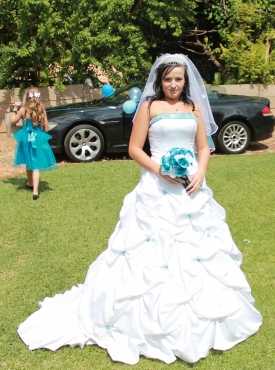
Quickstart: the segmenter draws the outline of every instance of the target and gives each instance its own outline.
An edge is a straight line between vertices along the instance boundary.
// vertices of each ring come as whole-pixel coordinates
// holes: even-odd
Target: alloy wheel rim
[[[224,130],[223,137],[223,141],[226,148],[232,152],[235,152],[240,151],[244,149],[247,143],[248,139],[248,135],[246,129],[241,125],[237,123],[234,123],[230,125]]]
[[[101,142],[99,137],[97,133],[95,133],[92,129],[84,128],[75,132],[70,139],[69,143],[69,147],[72,154],[77,160],[86,161],[92,160],[96,157],[99,152],[101,148]]]

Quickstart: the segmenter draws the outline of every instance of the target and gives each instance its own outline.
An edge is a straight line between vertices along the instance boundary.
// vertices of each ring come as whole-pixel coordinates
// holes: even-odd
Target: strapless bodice
[[[40,127],[40,126],[39,122],[33,122],[31,118],[25,118],[23,121],[23,127],[26,127],[27,129],[31,129],[35,127]]]
[[[163,154],[164,154],[169,150],[174,147],[184,148],[194,150],[195,142],[195,138],[197,123],[193,114],[191,113],[164,113],[156,116],[151,120],[149,130],[149,139],[152,158],[159,160]]]

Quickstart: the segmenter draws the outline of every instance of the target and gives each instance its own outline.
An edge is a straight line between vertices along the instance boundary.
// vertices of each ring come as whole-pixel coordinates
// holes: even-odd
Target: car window
[[[110,105],[116,105],[121,104],[127,100],[128,96],[128,90],[122,93],[118,94],[114,94],[116,95],[110,97],[102,98],[101,101]]]
[[[110,97],[105,97],[99,100],[110,105],[114,105],[123,104],[126,100],[130,99],[128,95],[129,90],[134,87],[138,87],[142,89],[144,89],[143,88],[142,84],[138,83],[133,83],[126,87],[125,86],[116,90],[114,95]]]

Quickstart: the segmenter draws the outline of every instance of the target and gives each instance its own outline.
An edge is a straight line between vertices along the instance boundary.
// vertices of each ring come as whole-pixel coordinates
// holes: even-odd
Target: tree
[[[192,17],[192,0],[175,0],[172,5],[160,0],[146,0],[142,1],[126,0],[96,0],[92,2],[85,0],[81,0],[77,3],[67,0],[20,0],[16,1],[2,0],[0,18],[4,28],[12,30],[10,37],[1,39],[0,64],[0,85],[25,81],[32,72],[41,83],[61,85],[66,80],[82,81],[89,74],[94,78],[92,65],[101,66],[116,84],[128,82],[129,80],[141,78],[148,69],[152,58],[152,54],[165,49],[162,45],[165,37],[172,39],[181,34],[184,22]]]
[[[197,43],[201,48],[201,52],[207,55],[214,65],[216,70],[219,74],[222,82],[229,83],[271,83],[275,81],[274,64],[274,19],[272,15],[275,9],[272,1],[266,0],[247,1],[245,0],[212,0],[210,1],[200,1],[200,9],[204,15],[200,23],[202,30],[200,34],[202,38]]]
[[[221,46],[220,51],[220,58],[224,65],[223,77],[227,82],[234,83],[275,83],[275,52],[274,48],[275,42],[274,17],[275,7],[272,1],[267,0],[245,1],[237,0],[235,3],[235,11],[236,17],[235,26],[232,32],[225,34],[223,38],[224,42]]]
[[[189,53],[197,62],[206,79],[212,81],[215,73],[220,76],[219,82],[247,83],[252,82],[261,82],[265,83],[274,82],[274,18],[273,16],[275,9],[272,1],[266,0],[247,1],[245,0],[197,0],[195,10],[195,22],[188,28],[184,32],[177,42],[179,47],[185,52]]]
[[[36,79],[41,84],[53,84],[62,89],[63,83],[82,82],[89,76],[96,86],[99,82],[96,75],[96,70],[100,69],[105,72],[116,86],[135,80],[143,79],[156,55],[167,52],[182,52],[189,55],[197,65],[208,82],[213,80],[214,72],[219,72],[223,82],[272,82],[274,78],[274,27],[272,15],[272,0],[152,0],[80,0],[76,2],[69,0],[0,0],[0,86],[17,85],[31,79]]]

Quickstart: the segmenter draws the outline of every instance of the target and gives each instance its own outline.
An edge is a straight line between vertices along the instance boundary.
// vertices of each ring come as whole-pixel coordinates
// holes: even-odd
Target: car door
[[[129,114],[125,114],[127,113],[122,112],[123,130],[123,138],[124,138],[126,143],[130,142],[129,141],[132,129],[133,122],[132,121],[135,113]]]

